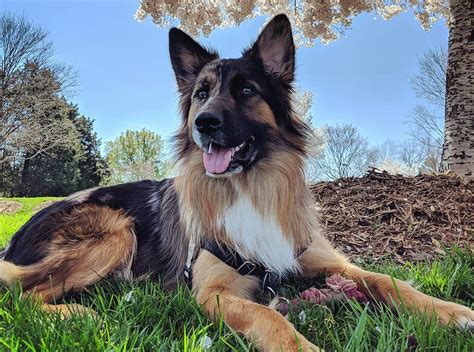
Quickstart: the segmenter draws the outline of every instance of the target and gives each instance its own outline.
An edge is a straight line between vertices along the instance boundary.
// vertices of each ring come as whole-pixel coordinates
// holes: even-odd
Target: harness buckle
[[[256,269],[257,265],[257,264],[247,260],[238,267],[237,270],[241,275],[249,275]],[[243,269],[248,269],[244,271],[243,270]]]
[[[191,267],[190,267],[186,265],[185,264],[183,272],[185,279],[186,282],[190,283],[191,281],[191,273],[192,275]]]
[[[269,291],[272,297],[276,296],[276,292],[274,291],[273,287],[275,283],[275,278],[273,272],[267,269],[266,268],[264,276],[262,280],[262,287],[264,291]]]

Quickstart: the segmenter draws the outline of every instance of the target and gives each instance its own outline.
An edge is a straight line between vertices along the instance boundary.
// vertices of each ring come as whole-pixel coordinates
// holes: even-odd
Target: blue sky
[[[0,0],[2,12],[24,15],[33,22],[48,31],[54,44],[58,60],[73,66],[79,73],[79,86],[72,100],[78,104],[81,112],[95,120],[95,128],[103,141],[111,140],[127,129],[149,128],[168,139],[178,125],[176,86],[168,55],[167,29],[158,28],[149,20],[141,24],[133,19],[139,0]],[[397,140],[407,139],[407,118],[417,101],[409,86],[410,77],[416,72],[418,58],[430,48],[447,47],[448,32],[443,22],[438,23],[428,32],[424,31],[411,13],[398,16],[390,21],[385,21],[370,14],[361,15],[354,20],[351,29],[347,30],[343,37],[328,45],[317,44],[311,48],[299,48],[297,54],[297,85],[302,89],[311,91],[314,96],[312,111],[315,125],[353,123],[372,145],[382,144],[386,139]],[[202,42],[219,50],[222,57],[238,57],[242,48],[253,41],[266,19],[259,18],[243,23],[240,27],[213,31],[209,38],[203,38]]]

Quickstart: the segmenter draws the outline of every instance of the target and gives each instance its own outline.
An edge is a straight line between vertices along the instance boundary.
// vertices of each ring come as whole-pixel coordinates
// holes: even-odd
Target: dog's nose
[[[197,128],[197,130],[201,133],[209,134],[215,132],[223,123],[223,118],[220,116],[207,112],[205,112],[198,115],[195,120],[195,124]]]

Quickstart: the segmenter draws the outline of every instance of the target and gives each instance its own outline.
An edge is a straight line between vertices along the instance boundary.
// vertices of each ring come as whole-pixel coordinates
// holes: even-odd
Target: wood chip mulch
[[[0,214],[13,214],[19,211],[22,207],[22,203],[16,201],[0,199]]]
[[[48,200],[50,201],[45,201],[37,205],[33,208],[33,213],[35,213],[51,205],[56,202],[58,201],[56,200]]]
[[[372,168],[364,177],[343,179],[331,182],[322,182],[311,185],[310,189],[321,208],[320,219],[328,238],[342,251],[351,258],[368,259],[375,261],[383,259],[391,259],[400,263],[432,260],[445,254],[445,249],[454,246],[474,249],[474,184],[464,182],[459,178],[451,174],[423,175],[413,177],[395,176]]]

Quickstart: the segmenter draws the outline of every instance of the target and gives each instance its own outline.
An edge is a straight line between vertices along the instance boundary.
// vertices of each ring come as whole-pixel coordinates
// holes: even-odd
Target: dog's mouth
[[[203,152],[203,160],[206,173],[210,176],[218,177],[219,176],[227,176],[237,174],[243,171],[244,167],[248,166],[255,158],[256,153],[255,142],[255,138],[252,136],[235,147],[225,147],[215,142],[211,141]]]

